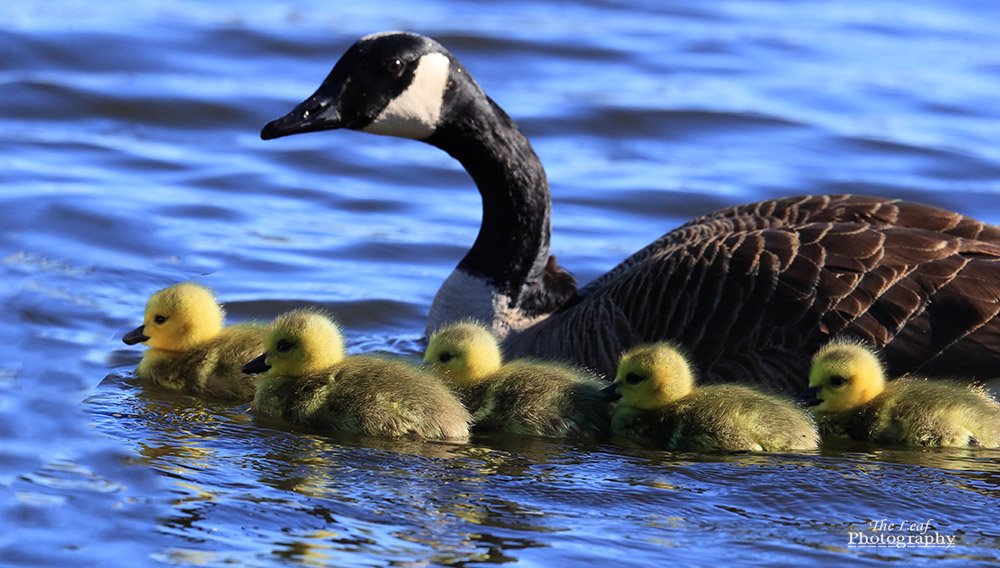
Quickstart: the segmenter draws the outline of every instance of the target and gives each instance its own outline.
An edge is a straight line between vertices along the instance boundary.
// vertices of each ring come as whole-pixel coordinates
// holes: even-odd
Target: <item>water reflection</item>
[[[254,532],[279,547],[278,555],[308,563],[338,552],[346,553],[374,546],[401,559],[421,549],[436,550],[450,558],[501,557],[490,537],[470,528],[476,524],[520,530],[553,531],[540,522],[545,512],[490,495],[483,487],[488,475],[518,476],[531,466],[529,460],[504,460],[504,452],[483,449],[470,452],[464,445],[403,440],[383,440],[351,435],[320,435],[308,432],[274,429],[290,425],[247,418],[244,408],[218,407],[188,396],[135,389],[126,376],[104,382],[109,395],[97,395],[87,401],[95,415],[119,420],[114,431],[127,430],[142,434],[132,441],[141,458],[169,481],[171,493],[170,510],[158,520],[165,531],[205,547],[232,537],[207,526],[242,526],[231,517],[238,514],[255,520]],[[509,546],[534,546],[530,539],[504,539]],[[193,549],[176,550],[170,557],[192,559]]]
[[[959,533],[967,546],[985,546],[992,529],[983,523],[983,509],[1000,498],[1000,452],[969,449],[908,449],[853,445],[797,454],[726,453],[710,454],[658,452],[606,443],[568,444],[564,441],[505,434],[480,435],[466,445],[311,432],[289,424],[248,416],[246,408],[217,405],[188,396],[138,389],[129,374],[111,375],[96,395],[85,401],[99,429],[118,438],[125,431],[141,460],[164,477],[173,496],[157,521],[162,530],[188,543],[167,554],[173,560],[227,562],[270,554],[303,565],[348,562],[363,550],[393,563],[417,557],[442,564],[515,561],[552,546],[570,546],[584,535],[609,545],[634,547],[637,558],[653,559],[666,547],[690,550],[708,531],[748,545],[764,539],[821,557],[858,553],[841,544],[846,535],[885,515],[917,519],[933,509],[938,530]],[[246,544],[222,557],[211,551],[234,541]],[[941,550],[934,557],[953,557],[956,552]],[[899,557],[884,551],[870,558]]]

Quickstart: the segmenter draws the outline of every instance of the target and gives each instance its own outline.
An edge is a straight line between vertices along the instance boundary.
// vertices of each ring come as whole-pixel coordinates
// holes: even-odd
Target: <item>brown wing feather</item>
[[[972,377],[983,375],[1000,353],[1000,229],[948,211],[924,205],[862,196],[822,196],[780,199],[737,207],[696,219],[662,237],[583,290],[580,302],[515,337],[509,346],[512,352],[529,352],[580,362],[612,377],[620,352],[638,343],[670,339],[687,347],[706,381],[749,380],[789,390],[805,387],[809,360],[816,348],[832,336],[847,334],[881,345],[891,374],[915,371]]]
[[[793,227],[813,223],[855,222],[864,225],[888,227],[892,226],[924,229],[930,231],[1000,245],[1000,228],[950,211],[922,204],[883,198],[853,195],[822,195],[790,197],[753,203],[720,210],[692,220],[666,234],[635,253],[609,272],[590,283],[582,292],[584,296],[618,278],[620,274],[642,264],[651,256],[678,248],[685,248],[688,244],[716,235],[737,233],[776,227]]]

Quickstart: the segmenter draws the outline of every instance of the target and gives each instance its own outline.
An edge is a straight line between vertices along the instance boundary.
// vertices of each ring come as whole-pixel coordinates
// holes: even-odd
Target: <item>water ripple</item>
[[[854,446],[801,454],[690,454],[646,451],[618,440],[592,444],[509,436],[476,436],[467,444],[420,443],[321,433],[251,416],[247,409],[141,387],[131,373],[143,350],[119,341],[139,321],[150,292],[195,277],[216,288],[231,321],[267,321],[285,310],[306,306],[328,309],[343,323],[349,351],[420,358],[426,312],[435,292],[477,236],[482,204],[469,177],[450,157],[430,146],[350,132],[320,133],[263,142],[258,129],[312,92],[350,42],[374,30],[407,29],[434,35],[457,54],[487,92],[521,124],[545,164],[553,193],[553,252],[584,283],[683,221],[724,206],[791,194],[854,192],[912,199],[1000,223],[1000,126],[996,7],[988,3],[919,4],[890,0],[851,4],[736,2],[684,5],[652,1],[516,2],[489,4],[460,0],[339,5],[322,2],[104,2],[68,0],[57,5],[17,1],[0,12],[3,167],[0,171],[0,298],[4,352],[0,367],[0,554],[5,564],[33,566],[169,564],[366,566],[396,564],[632,565],[750,563],[773,565],[995,564],[1000,558],[995,512],[1000,492],[1000,454],[995,451],[931,450]],[[848,539],[880,519],[923,522],[960,542],[952,549],[854,549]]]

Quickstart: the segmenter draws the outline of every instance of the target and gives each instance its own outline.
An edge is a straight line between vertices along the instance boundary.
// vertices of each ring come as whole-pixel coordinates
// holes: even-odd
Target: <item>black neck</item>
[[[474,244],[457,267],[472,275],[486,278],[500,290],[516,301],[524,283],[542,285],[549,256],[550,220],[551,205],[548,185],[542,165],[527,139],[507,114],[481,92],[479,97],[465,96],[453,89],[452,117],[461,117],[450,122],[446,116],[435,133],[425,141],[444,150],[461,163],[476,183],[483,199],[483,217],[480,232]],[[479,89],[473,84],[464,87]]]

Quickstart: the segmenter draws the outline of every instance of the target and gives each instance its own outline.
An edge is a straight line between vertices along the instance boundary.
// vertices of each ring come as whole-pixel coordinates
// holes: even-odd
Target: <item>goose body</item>
[[[882,365],[875,353],[860,343],[834,340],[816,353],[809,379],[809,388],[800,395],[803,402],[811,405],[824,437],[843,438],[892,444],[944,447],[1000,447],[1000,405],[980,386],[970,386],[948,381],[906,376],[887,382]]]
[[[489,330],[475,323],[459,322],[444,327],[430,338],[424,361],[440,379],[444,381],[456,392],[471,415],[475,429],[554,437],[596,436],[608,434],[610,426],[610,407],[601,391],[603,384],[590,374],[563,364],[524,359],[503,363],[499,344]]]
[[[612,432],[646,446],[666,450],[695,451],[768,451],[811,450],[818,448],[819,438],[816,426],[812,419],[790,399],[765,393],[745,385],[725,384],[696,387],[693,369],[683,353],[670,344],[658,343],[636,347],[623,355],[614,382],[605,390],[610,397],[618,400],[612,419]]]
[[[443,149],[460,162],[475,181],[483,200],[483,221],[476,241],[434,298],[427,321],[427,336],[450,322],[468,319],[487,322],[510,356],[528,354],[577,363],[613,377],[619,354],[637,344],[668,340],[684,345],[705,381],[748,380],[794,392],[802,389],[812,353],[831,337],[850,336],[880,345],[892,372],[946,373],[970,379],[990,373],[1000,349],[1000,238],[999,228],[943,209],[892,199],[846,195],[797,196],[738,206],[705,215],[672,230],[582,289],[549,253],[550,197],[545,173],[528,140],[513,121],[482,90],[458,60],[438,42],[419,35],[393,32],[365,36],[346,51],[317,91],[288,114],[266,125],[260,134],[266,139],[306,132],[342,128],[417,139]]]
[[[242,373],[241,368],[248,358],[261,351],[267,331],[265,326],[251,323],[223,327],[224,312],[210,289],[195,282],[183,282],[165,288],[152,295],[147,303],[143,324],[123,337],[125,344],[142,343],[149,346],[136,369],[136,374],[147,383],[170,390],[247,403],[254,397],[253,380]]]
[[[256,391],[251,407],[255,413],[323,430],[331,430],[385,437],[411,436],[428,439],[465,440],[468,436],[468,414],[451,392],[436,378],[403,361],[368,355],[345,355],[340,331],[329,318],[317,312],[300,310],[287,313],[276,319],[268,336],[264,354],[246,364],[244,372],[260,373],[256,380]]]

